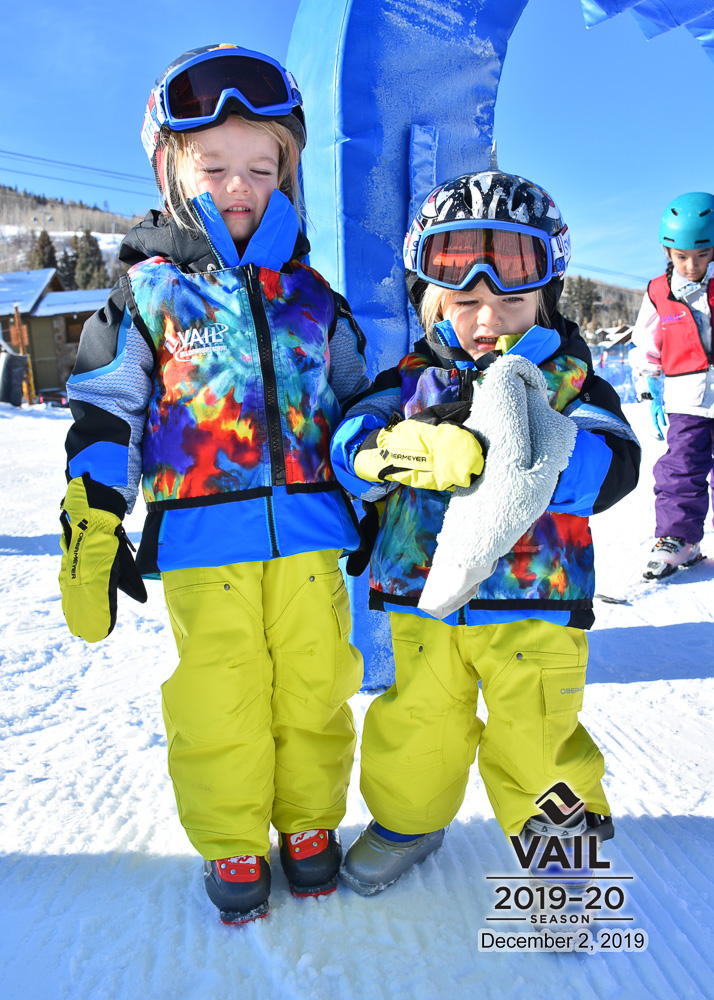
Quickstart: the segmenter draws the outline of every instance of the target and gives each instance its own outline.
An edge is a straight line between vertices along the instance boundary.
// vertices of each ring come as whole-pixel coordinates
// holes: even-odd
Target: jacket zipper
[[[274,485],[286,485],[286,476],[281,426],[277,401],[277,384],[274,371],[272,346],[269,327],[260,291],[257,265],[249,264],[244,270],[247,276],[247,290],[252,314],[254,318],[265,397],[266,421]],[[268,495],[266,499],[266,509],[270,541],[273,559],[281,555],[278,543],[272,496]],[[220,268],[226,266],[212,241],[203,221],[194,209],[194,214],[200,227],[204,233],[210,248]]]
[[[465,370],[458,370],[459,392],[459,400],[466,401],[473,401],[475,373],[467,369]]]
[[[259,286],[259,272],[256,264],[248,264],[245,268],[249,301],[255,326],[264,391],[264,397],[269,449],[272,471],[272,483],[276,486],[286,486],[286,472],[278,398],[277,380],[275,374],[272,344],[269,326]],[[274,518],[273,499],[270,495],[267,499],[268,522],[274,558],[280,555]]]
[[[473,401],[475,374],[469,370],[458,370],[459,380],[459,399],[466,401]],[[466,616],[466,607],[461,607],[458,612],[457,625],[466,625],[467,621]]]
[[[199,227],[204,234],[209,245],[209,247],[215,258],[220,269],[225,269],[226,265],[216,248],[200,215],[195,207],[189,203],[191,211]]]
[[[272,345],[269,326],[263,303],[259,285],[258,269],[254,263],[246,266],[248,296],[255,325],[264,390],[266,417],[270,453],[273,472],[273,484],[281,486],[286,484],[286,472],[282,438],[282,431],[279,412],[277,382],[275,374]]]

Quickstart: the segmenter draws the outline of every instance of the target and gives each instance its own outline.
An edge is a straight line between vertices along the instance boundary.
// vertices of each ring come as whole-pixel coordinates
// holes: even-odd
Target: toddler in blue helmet
[[[160,576],[180,662],[162,688],[169,766],[182,826],[204,861],[205,889],[226,923],[242,923],[267,914],[271,879],[268,861],[271,824],[279,833],[280,860],[293,894],[304,897],[334,891],[341,853],[336,827],[343,817],[356,737],[347,699],[361,686],[361,655],[350,645],[350,608],[337,556],[358,543],[354,514],[331,469],[328,444],[346,403],[371,385],[365,374],[364,341],[347,304],[304,259],[310,247],[300,227],[298,168],[306,137],[301,98],[293,77],[271,57],[233,45],[214,45],[184,53],[156,80],[146,110],[141,137],[163,195],[163,211],[152,211],[124,240],[119,256],[130,266],[105,305],[86,325],[68,390],[74,422],[67,439],[69,485],[63,504],[62,607],[72,633],[92,643],[105,638],[116,624],[117,586],[139,600],[147,600],[141,576]],[[135,564],[121,521],[136,499],[140,478],[149,511]]]
[[[543,835],[573,854],[574,866],[550,874],[582,884],[590,874],[575,864],[579,836],[611,837],[610,810],[601,781],[605,769],[602,755],[578,719],[585,685],[588,629],[593,625],[594,559],[588,516],[610,506],[636,486],[640,450],[613,388],[593,373],[590,353],[577,328],[556,310],[570,253],[570,233],[549,193],[528,179],[494,169],[458,177],[439,185],[424,201],[407,234],[403,251],[407,288],[425,334],[397,366],[378,375],[373,389],[348,411],[332,442],[333,465],[345,488],[368,504],[382,506],[370,561],[370,608],[389,613],[396,682],[372,702],[365,717],[361,751],[361,789],[373,819],[346,853],[340,877],[355,891],[368,897],[383,890],[442,845],[446,828],[460,808],[477,750],[479,769],[499,824],[506,835],[528,841],[534,868],[544,875]],[[476,715],[481,694],[489,710],[486,724]],[[558,794],[563,812],[548,797]]]
[[[654,466],[655,488],[655,542],[643,578],[662,581],[683,566],[689,566],[703,558],[700,549],[709,503],[709,488],[714,501],[714,361],[712,350],[712,322],[714,314],[714,194],[695,191],[678,196],[666,207],[660,223],[659,240],[668,258],[667,271],[650,282],[633,330],[630,360],[634,374],[647,376],[652,396],[652,416],[659,438],[667,431],[667,449]]]

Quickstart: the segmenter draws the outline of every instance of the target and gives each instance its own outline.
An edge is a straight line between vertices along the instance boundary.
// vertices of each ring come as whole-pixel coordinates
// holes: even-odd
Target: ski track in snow
[[[625,406],[644,448],[641,482],[635,493],[593,521],[600,593],[628,601],[627,606],[596,601],[597,625],[590,635],[589,681],[582,719],[604,751],[617,837],[601,850],[618,876],[628,875],[626,913],[649,935],[649,949],[641,954],[490,954],[478,952],[478,933],[494,910],[497,897],[488,876],[514,872],[513,852],[495,823],[475,766],[463,806],[440,851],[382,895],[366,900],[345,889],[319,900],[291,898],[273,847],[273,889],[269,918],[241,928],[223,926],[203,890],[201,864],[179,826],[165,764],[166,744],[160,708],[160,684],[173,670],[175,652],[159,584],[149,583],[149,602],[142,607],[120,595],[118,627],[104,643],[90,646],[71,636],[62,620],[59,591],[58,503],[64,492],[63,442],[70,420],[68,412],[39,407],[18,410],[0,403],[2,525],[0,529],[2,676],[0,784],[0,994],[4,1000],[254,1000],[268,996],[315,1000],[468,998],[529,1000],[557,994],[573,998],[714,998],[714,851],[714,751],[714,535],[709,527],[702,547],[708,559],[664,585],[641,580],[653,531],[652,464],[664,447],[651,436],[647,406]],[[355,769],[341,834],[348,845],[368,819]],[[144,518],[140,502],[126,526],[135,541]],[[360,693],[352,702],[359,728],[371,696]]]

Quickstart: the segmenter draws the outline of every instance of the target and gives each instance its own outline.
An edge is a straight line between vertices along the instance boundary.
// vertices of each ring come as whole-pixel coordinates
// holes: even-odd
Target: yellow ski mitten
[[[117,587],[141,603],[147,600],[146,589],[129,550],[133,548],[121,523],[126,507],[125,499],[114,490],[95,482],[86,474],[81,478],[72,478],[61,506],[60,521],[63,529],[60,542],[63,553],[59,578],[62,595],[62,609],[70,631],[88,642],[96,642],[106,637],[115,627],[117,606]]]
[[[466,487],[483,471],[484,459],[480,443],[472,432],[454,423],[446,422],[435,423],[420,419],[410,418],[370,433],[360,447],[354,459],[354,472],[362,479],[375,482],[390,480],[407,486],[441,491],[458,486]]]

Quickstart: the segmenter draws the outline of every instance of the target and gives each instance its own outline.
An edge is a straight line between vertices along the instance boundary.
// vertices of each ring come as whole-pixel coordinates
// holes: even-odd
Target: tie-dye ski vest
[[[340,419],[340,407],[327,380],[329,365],[329,333],[334,317],[334,299],[325,281],[309,267],[295,262],[289,274],[260,268],[258,304],[253,314],[245,272],[240,268],[186,274],[165,259],[153,258],[128,271],[134,300],[156,350],[156,362],[143,442],[143,491],[150,509],[180,505],[195,498],[236,499],[258,495],[276,484],[305,489],[321,489],[335,481],[329,463],[329,441]]]
[[[587,517],[545,512],[514,546],[513,550],[499,560],[492,575],[482,583],[477,598],[469,604],[473,608],[501,607],[515,609],[552,606],[533,602],[558,602],[558,608],[576,608],[592,599],[594,590],[594,559],[590,529]],[[378,610],[385,602],[413,606],[417,604],[431,565],[437,538],[452,494],[400,486],[388,496],[370,566],[370,606]],[[457,371],[437,368],[422,354],[410,354],[399,365],[402,379],[402,413],[408,418],[428,406],[459,400],[460,388]],[[561,412],[579,393],[587,373],[586,365],[572,356],[563,355],[539,366],[546,378],[551,406]]]

